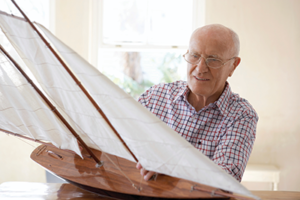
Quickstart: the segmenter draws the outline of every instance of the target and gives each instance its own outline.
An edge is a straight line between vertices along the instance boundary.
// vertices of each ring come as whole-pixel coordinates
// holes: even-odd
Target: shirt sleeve
[[[214,154],[212,160],[228,173],[234,177],[240,182],[241,180],[246,166],[252,150],[256,135],[256,127],[258,118],[255,112],[250,111],[245,113],[237,119],[232,122],[227,128],[226,132],[222,136]]]
[[[154,100],[155,98],[154,97],[157,92],[158,91],[156,91],[158,87],[159,86],[155,85],[151,87],[142,94],[140,96],[138,99],[138,103],[139,102],[150,111],[151,111],[154,103],[155,103]]]
[[[149,103],[150,97],[151,99],[151,95],[149,91],[150,90],[147,90],[142,94],[141,95],[138,99],[138,103],[139,101],[143,106],[147,108],[147,106]]]

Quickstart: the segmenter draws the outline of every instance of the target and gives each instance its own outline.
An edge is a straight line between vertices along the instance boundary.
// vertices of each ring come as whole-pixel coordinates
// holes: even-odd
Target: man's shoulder
[[[187,85],[186,81],[178,80],[180,81],[177,81],[169,83],[162,83],[155,85],[151,87],[146,91],[150,92],[153,95],[159,95],[163,94],[173,96],[171,97],[176,96],[180,93],[185,89]]]
[[[239,94],[235,93],[231,93],[229,101],[229,109],[228,109],[230,114],[233,114],[237,116],[246,116],[256,118],[254,119],[258,120],[258,116],[255,110],[248,100],[239,96]]]
[[[162,83],[155,85],[154,85],[147,90],[139,97],[138,101],[143,105],[147,107],[151,106],[153,104],[158,101],[163,101],[167,102],[168,101],[172,101],[179,95],[184,91],[187,86],[187,83],[184,81],[179,80],[181,81],[177,81],[170,83]]]
[[[160,83],[156,85],[154,85],[150,88],[159,88],[175,90],[178,89],[183,88],[187,86],[187,82],[185,81],[179,80],[174,82],[168,83]]]

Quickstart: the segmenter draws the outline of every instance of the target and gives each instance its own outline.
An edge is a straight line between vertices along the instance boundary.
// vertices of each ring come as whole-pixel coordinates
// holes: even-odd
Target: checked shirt
[[[228,173],[241,182],[241,180],[252,149],[255,138],[258,117],[255,111],[246,99],[240,98],[238,94],[232,93],[228,82],[225,88],[218,100],[203,108],[198,112],[191,106],[187,100],[187,96],[190,91],[185,81],[176,81],[176,82],[165,84],[161,84],[153,86],[140,96],[139,102],[163,121],[169,126],[183,137]]]

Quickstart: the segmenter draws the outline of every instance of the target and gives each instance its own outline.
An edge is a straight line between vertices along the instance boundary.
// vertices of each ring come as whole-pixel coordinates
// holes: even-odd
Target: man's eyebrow
[[[195,52],[191,52],[189,53],[195,55],[193,54],[197,55],[201,55]]]
[[[209,55],[205,57],[207,58],[219,58],[219,56],[214,54],[213,55]],[[189,53],[192,55],[196,55],[200,56],[202,55],[196,52],[190,51]]]
[[[207,57],[219,58],[218,55],[208,55]]]

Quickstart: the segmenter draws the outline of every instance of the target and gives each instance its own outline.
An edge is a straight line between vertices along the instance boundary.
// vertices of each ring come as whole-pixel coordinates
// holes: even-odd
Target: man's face
[[[199,30],[199,31],[193,34],[191,38],[188,51],[193,54],[204,57],[197,65],[188,63],[187,68],[187,82],[190,89],[193,95],[200,97],[205,97],[207,100],[212,99],[216,100],[222,93],[225,86],[226,81],[229,76],[231,76],[235,68],[234,63],[237,61],[234,59],[230,60],[224,65],[217,69],[209,68],[206,64],[204,58],[216,58],[224,62],[233,57],[232,48],[232,43],[230,39],[226,39],[223,35],[217,32],[207,31],[203,31]]]

